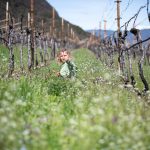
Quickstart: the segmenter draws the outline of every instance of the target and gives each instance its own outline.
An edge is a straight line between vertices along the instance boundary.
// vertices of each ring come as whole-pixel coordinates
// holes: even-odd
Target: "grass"
[[[56,78],[54,74],[48,77],[45,76],[54,69],[58,70],[59,66],[55,62],[51,62],[50,65],[32,71],[31,75],[24,74],[16,79],[14,78],[0,78],[0,146],[2,150],[17,150],[15,149],[24,150],[102,150],[146,150],[150,149],[149,143],[150,137],[150,111],[148,103],[142,98],[137,96],[132,89],[125,89],[119,78],[118,73],[115,69],[111,69],[104,65],[98,60],[96,60],[94,55],[86,49],[80,49],[72,51],[73,58],[78,68],[78,75],[76,81],[64,80]],[[1,57],[6,58],[0,63],[2,68],[6,73],[6,65],[7,51],[1,48]]]

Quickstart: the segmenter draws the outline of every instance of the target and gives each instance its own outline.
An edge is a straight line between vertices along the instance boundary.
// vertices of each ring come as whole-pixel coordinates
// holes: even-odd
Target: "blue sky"
[[[68,21],[74,24],[79,26],[85,30],[90,29],[99,29],[99,25],[101,21],[101,29],[104,29],[104,20],[107,20],[107,29],[109,29],[116,30],[117,28],[116,19],[115,21],[116,15],[116,5],[115,0],[47,0],[57,11],[59,15]],[[121,23],[121,26],[126,22],[133,16],[136,14],[140,7],[145,5],[147,2],[147,0],[123,0],[120,4]],[[150,28],[150,24],[148,21],[146,7],[145,8],[141,10],[135,24],[137,28]],[[133,22],[132,21],[129,25],[129,29],[133,26]]]

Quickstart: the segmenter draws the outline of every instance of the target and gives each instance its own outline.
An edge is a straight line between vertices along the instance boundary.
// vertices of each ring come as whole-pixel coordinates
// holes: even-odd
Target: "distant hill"
[[[142,38],[143,40],[149,37],[150,37],[150,29],[142,29],[141,32]]]
[[[12,16],[15,18],[16,22],[19,22],[21,18],[21,16],[23,16],[24,22],[24,24],[27,24],[27,15],[30,9],[30,0],[0,0],[0,20],[6,19],[5,18],[6,2],[8,1],[9,3],[11,16]],[[51,24],[52,26],[52,9],[53,7],[45,0],[35,0],[35,24],[37,28],[40,28],[42,20],[44,20],[44,27],[45,31],[49,31],[50,27]],[[64,20],[64,24],[66,28],[65,28],[67,31],[67,23],[69,23],[72,28],[77,34],[80,39],[86,38],[89,34],[90,33],[85,32],[83,29],[78,26],[74,25],[70,23],[66,20]],[[59,15],[56,10],[56,27],[57,31],[55,32],[61,31],[61,19]]]
[[[107,30],[106,33],[107,31],[107,36],[109,36],[113,34],[115,32],[112,30]],[[104,38],[104,30],[102,30],[100,31],[101,33],[101,38]],[[95,30],[96,35],[98,38],[99,35],[99,30]],[[86,32],[93,33],[94,30],[90,29],[92,30],[86,30],[88,31]]]
[[[142,29],[141,31],[141,35],[143,40],[148,38],[149,36],[150,38],[150,29]],[[129,32],[128,33],[127,39],[132,43],[133,41],[133,34]],[[105,31],[107,32],[107,36],[109,36],[114,35],[112,34],[116,31],[110,30]],[[104,38],[104,30],[101,30],[101,37]],[[95,30],[95,31],[97,38],[99,34],[99,30]],[[91,33],[94,31],[92,30],[88,30],[86,31]]]

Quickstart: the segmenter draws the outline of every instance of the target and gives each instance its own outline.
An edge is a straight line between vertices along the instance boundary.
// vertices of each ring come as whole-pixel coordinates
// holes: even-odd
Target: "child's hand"
[[[55,74],[59,77],[60,76],[60,72],[58,72]]]
[[[56,72],[55,70],[52,70],[54,74],[57,74],[55,75],[59,77],[60,76],[60,72]]]

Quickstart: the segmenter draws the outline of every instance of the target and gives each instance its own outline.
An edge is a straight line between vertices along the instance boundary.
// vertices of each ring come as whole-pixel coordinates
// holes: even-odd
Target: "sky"
[[[80,26],[82,29],[86,30],[93,29],[99,29],[101,25],[101,29],[104,29],[104,20],[108,21],[107,22],[106,25],[106,29],[109,30],[117,30],[117,20],[116,22],[117,14],[117,5],[115,1],[116,0],[47,0],[56,10],[58,12],[59,16],[63,18],[71,23]],[[121,26],[125,24],[125,22],[126,22],[137,13],[141,6],[145,6],[147,4],[147,0],[122,0],[120,4],[120,13],[121,17],[120,24]],[[140,12],[135,22],[135,26],[140,29],[143,28],[150,28],[150,24],[148,20],[147,13],[147,6],[140,11]],[[133,21],[129,23],[128,29],[131,29],[133,26],[134,18]]]

